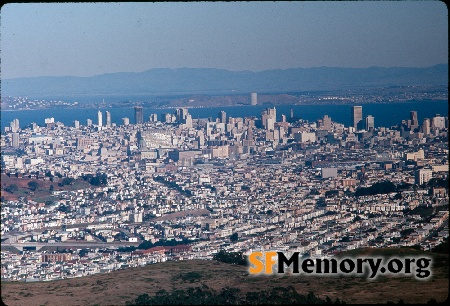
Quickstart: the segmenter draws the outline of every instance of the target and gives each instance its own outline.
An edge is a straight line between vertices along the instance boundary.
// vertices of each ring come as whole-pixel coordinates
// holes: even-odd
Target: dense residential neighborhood
[[[245,253],[269,250],[294,251],[314,257],[331,256],[341,251],[364,247],[388,247],[417,246],[428,251],[448,238],[448,117],[437,115],[419,124],[415,110],[396,127],[375,127],[371,117],[360,118],[356,105],[352,110],[352,126],[345,126],[326,115],[315,122],[283,117],[277,122],[276,107],[265,108],[260,117],[231,118],[223,111],[208,119],[193,119],[186,107],[159,116],[155,114],[144,120],[140,109],[136,107],[135,125],[124,117],[122,126],[111,123],[110,114],[99,112],[96,124],[88,120],[86,126],[76,121],[72,127],[47,117],[44,127],[36,124],[21,128],[18,120],[14,120],[1,134],[2,159],[1,248],[2,281],[35,281],[76,277],[171,260],[210,259],[221,250]],[[18,186],[19,182],[26,182],[26,186]]]

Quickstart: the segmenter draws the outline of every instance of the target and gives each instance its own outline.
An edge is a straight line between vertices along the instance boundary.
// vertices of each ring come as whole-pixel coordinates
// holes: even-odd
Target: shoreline
[[[266,107],[289,106],[301,106],[324,105],[358,105],[381,104],[388,104],[411,103],[416,103],[439,102],[448,102],[448,99],[430,99],[426,100],[410,100],[388,101],[366,102],[341,102],[331,103],[327,101],[325,102],[312,102],[289,104],[290,103],[275,104],[271,103],[269,104],[245,105],[239,104],[235,105],[209,106],[211,105],[188,106],[178,106],[156,107],[147,107],[150,109],[171,109],[184,108],[188,109],[207,108],[217,108],[221,107],[225,108],[232,107],[259,107],[263,106]],[[135,106],[125,106],[116,105],[108,107],[98,107],[86,105],[88,107],[53,107],[43,108],[21,109],[0,109],[1,112],[15,112],[28,111],[49,110],[62,109],[67,110],[74,109],[72,110],[89,109],[111,109],[119,107],[120,108],[132,108]]]

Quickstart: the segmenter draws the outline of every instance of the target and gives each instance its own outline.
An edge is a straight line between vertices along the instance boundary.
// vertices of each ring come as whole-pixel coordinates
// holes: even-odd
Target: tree
[[[18,191],[18,186],[16,184],[12,184],[10,185],[4,189],[6,191],[12,194],[17,191]]]
[[[213,259],[219,261],[227,263],[235,264],[240,265],[247,265],[247,261],[245,256],[244,256],[242,252],[228,252],[224,250],[221,250],[213,256]]]
[[[238,233],[234,233],[230,236],[230,240],[233,242],[236,242],[238,239],[239,238]]]
[[[389,181],[385,181],[381,182],[378,182],[369,187],[365,188],[364,187],[356,189],[355,195],[356,197],[368,195],[385,194],[392,193],[390,192],[395,192],[397,189],[396,185]]]
[[[39,184],[35,181],[29,181],[31,182],[27,182],[29,183],[27,184],[30,190],[35,191],[39,186]]]
[[[401,193],[398,192],[394,197],[394,200],[401,200],[403,198],[401,194]]]

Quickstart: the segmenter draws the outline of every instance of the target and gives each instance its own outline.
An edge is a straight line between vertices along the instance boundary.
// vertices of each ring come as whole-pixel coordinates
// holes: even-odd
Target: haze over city
[[[304,67],[353,67],[361,68],[374,66],[387,67],[426,67],[448,62],[448,9],[443,1],[366,1],[346,2],[325,1],[321,2],[246,2],[146,3],[10,3],[1,7],[1,21],[2,79],[41,76],[88,76],[116,72],[139,72],[154,68],[216,68],[234,71],[248,70],[255,71]]]

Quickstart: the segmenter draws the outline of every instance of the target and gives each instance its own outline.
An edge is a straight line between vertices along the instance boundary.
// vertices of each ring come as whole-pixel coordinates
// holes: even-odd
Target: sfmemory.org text
[[[269,274],[290,272],[291,274],[316,275],[357,275],[366,276],[371,279],[375,279],[379,275],[395,274],[396,275],[413,275],[418,279],[428,279],[431,275],[431,269],[432,259],[424,256],[420,257],[389,257],[391,258],[375,257],[351,258],[350,257],[340,258],[335,257],[331,258],[302,258],[298,251],[291,254],[286,254],[282,252],[268,251],[270,252],[254,252],[249,255],[248,259],[250,264],[249,269],[249,273],[253,275]]]

